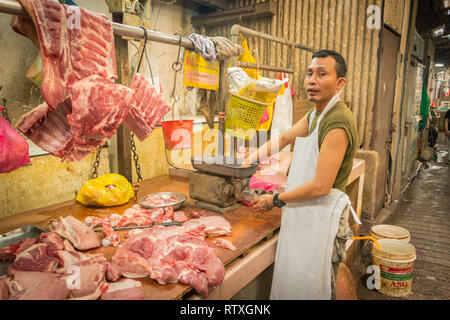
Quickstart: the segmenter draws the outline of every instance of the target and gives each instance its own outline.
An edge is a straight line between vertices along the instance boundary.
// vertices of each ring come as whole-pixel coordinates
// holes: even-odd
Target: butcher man
[[[283,208],[270,299],[336,299],[335,283],[339,264],[345,260],[346,241],[353,236],[348,224],[349,210],[353,214],[355,221],[359,222],[347,196],[344,192],[353,166],[353,158],[358,145],[357,129],[352,112],[339,98],[346,81],[346,62],[340,54],[331,50],[319,50],[313,54],[311,62],[307,70],[304,82],[308,100],[316,105],[307,114],[290,129],[277,137],[277,141],[270,140],[246,158],[244,165],[257,161],[260,157],[272,155],[290,144],[295,144],[285,192],[272,195],[262,195],[254,201],[253,208],[260,211],[269,210],[274,206]]]

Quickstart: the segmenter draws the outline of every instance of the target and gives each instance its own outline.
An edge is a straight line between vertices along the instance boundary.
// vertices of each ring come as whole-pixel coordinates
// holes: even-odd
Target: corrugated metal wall
[[[384,23],[388,25],[395,31],[401,35],[402,29],[403,15],[403,11],[405,3],[405,0],[385,0],[384,7],[384,13],[383,17]]]
[[[369,16],[366,12],[369,5],[378,5],[382,13],[382,0],[278,0],[278,7],[277,14],[272,17],[241,21],[241,25],[252,29],[283,38],[317,49],[332,49],[340,52],[347,61],[348,67],[347,82],[343,96],[344,100],[348,102],[353,112],[357,122],[360,140],[364,148],[369,148],[371,130],[372,112],[374,101],[378,63],[377,53],[379,46],[379,30],[367,28],[366,21]],[[256,38],[248,37],[250,49],[258,48],[260,64],[276,65],[286,67],[292,62],[295,72],[291,83],[298,99],[305,99],[306,95],[303,84],[305,72],[311,60],[312,53],[296,49],[293,56],[287,46]],[[220,35],[231,39],[231,24],[207,29],[207,35],[212,36]],[[234,0],[231,8],[239,8],[264,1],[256,0]],[[275,72],[263,72],[264,76],[275,77]]]

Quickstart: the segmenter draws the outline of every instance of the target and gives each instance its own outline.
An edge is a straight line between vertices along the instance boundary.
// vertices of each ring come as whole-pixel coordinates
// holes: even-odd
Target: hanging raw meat
[[[109,80],[117,78],[114,41],[111,23],[106,16],[75,6],[62,5],[53,0],[19,0],[29,17],[12,17],[11,26],[15,31],[29,38],[40,46],[43,63],[43,81],[41,88],[45,102],[22,117],[16,127],[37,145],[52,154],[66,161],[78,161],[102,145],[106,138],[110,138],[124,121],[140,140],[144,140],[170,109],[162,96],[144,76],[135,73],[131,89],[115,83]]]
[[[110,79],[117,77],[114,42],[111,23],[106,16],[75,6],[62,5],[55,1],[47,0],[19,0],[30,17],[13,17],[11,25],[15,31],[28,37],[40,46],[43,63],[43,81],[41,89],[45,102],[22,117],[16,127],[41,148],[56,156],[68,161],[78,161],[102,145],[105,139],[111,137],[127,115],[130,108],[133,90],[110,81]]]
[[[81,159],[83,155],[94,150],[100,146],[106,138],[110,138],[125,118],[131,106],[130,102],[134,92],[129,88],[112,82],[97,75],[92,75],[74,83],[70,88],[70,99],[72,106],[72,112],[67,117],[73,138],[75,158]]]
[[[67,161],[78,161],[103,144],[106,138],[110,138],[125,118],[131,106],[130,102],[133,94],[132,90],[126,87],[109,81],[96,75],[92,75],[74,83],[69,89],[70,99],[60,105],[53,111],[45,102],[21,117],[16,126],[23,134],[43,149],[50,153]]]
[[[55,1],[49,0],[19,0],[33,22],[38,36],[43,62],[43,82],[41,88],[45,100],[51,109],[56,109],[60,103],[69,98],[69,86],[77,81],[94,74],[106,79],[117,78],[113,35],[111,23],[106,16],[75,6],[62,5]],[[13,17],[11,24],[14,30],[28,37],[36,44],[36,37],[31,28],[29,19]]]
[[[132,106],[128,115],[125,120],[125,124],[130,128],[141,141],[148,137],[155,127],[159,124],[166,113],[171,110],[170,106],[167,103],[164,98],[145,76],[135,73],[132,81],[131,88],[136,91],[133,99]]]

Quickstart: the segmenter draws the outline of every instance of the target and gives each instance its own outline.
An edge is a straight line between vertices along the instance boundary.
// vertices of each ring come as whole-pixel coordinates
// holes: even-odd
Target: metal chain
[[[138,178],[138,182],[143,181],[140,170],[139,159],[136,149],[136,147],[134,139],[134,134],[135,133],[131,132],[130,139],[130,148],[133,154],[133,158],[135,166],[136,172]],[[144,32],[144,43],[143,47],[136,72],[138,73],[139,72],[144,54],[146,54],[146,45],[148,40],[147,33],[147,32],[144,26],[140,27]],[[135,196],[137,192],[135,189]],[[141,18],[141,24],[142,22],[142,16]]]
[[[91,179],[96,179],[98,176],[98,169],[100,161],[100,155],[102,150],[102,146],[101,146],[97,149],[96,156],[94,163],[94,168],[91,177]]]
[[[131,150],[133,153],[133,159],[135,163],[136,172],[138,179],[138,181],[143,181],[140,170],[139,159],[138,155],[136,151],[136,147],[134,139],[134,133],[131,133],[130,140],[130,144]]]

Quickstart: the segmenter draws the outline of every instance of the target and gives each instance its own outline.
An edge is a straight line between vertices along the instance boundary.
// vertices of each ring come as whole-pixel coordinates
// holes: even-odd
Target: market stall
[[[250,207],[251,202],[264,188],[250,187],[252,177],[284,189],[292,153],[286,150],[267,163],[242,166],[237,161],[240,143],[246,153],[251,139],[242,132],[249,129],[257,139],[256,148],[264,143],[257,133],[263,118],[272,119],[268,112],[280,94],[292,95],[285,79],[251,79],[240,69],[249,82],[230,88],[225,66],[228,58],[220,60],[220,84],[212,89],[219,92],[219,127],[218,150],[212,162],[193,157],[185,168],[175,167],[167,158],[167,140],[164,151],[170,167],[169,174],[142,180],[134,136],[144,141],[170,110],[169,104],[148,79],[139,73],[147,42],[154,41],[178,47],[178,56],[172,66],[175,76],[171,98],[175,100],[176,75],[182,65],[181,48],[196,49],[191,38],[182,37],[180,33],[172,35],[124,24],[121,16],[113,13],[113,22],[92,12],[48,2],[34,2],[32,8],[14,1],[0,1],[0,12],[16,15],[15,31],[34,39],[29,27],[34,23],[38,29],[41,52],[44,63],[44,84],[42,88],[45,101],[21,118],[17,127],[24,135],[49,152],[65,161],[77,161],[97,150],[92,178],[96,178],[103,141],[117,133],[119,173],[132,183],[132,161],[135,166],[138,181],[133,184],[134,198],[114,205],[94,206],[77,199],[13,215],[0,219],[0,231],[3,241],[0,253],[13,264],[3,265],[2,273],[12,277],[21,272],[52,272],[63,278],[69,274],[67,268],[97,266],[99,274],[95,279],[102,278],[97,287],[80,292],[72,291],[63,296],[77,299],[96,299],[115,286],[115,281],[125,278],[135,279],[116,291],[126,291],[137,286],[143,289],[143,299],[230,299],[274,262],[282,211],[277,207],[261,214]],[[155,265],[150,268],[147,261],[158,251],[159,239],[140,239],[139,249],[129,243],[140,237],[134,229],[145,233],[173,231],[173,235],[163,238],[167,247],[178,241],[184,252],[166,250],[155,258],[167,263],[159,274]],[[156,210],[147,210],[139,201],[143,197],[160,192],[178,193],[187,196],[181,208],[173,208],[168,204]],[[358,215],[360,215],[365,162],[356,159],[349,182],[349,195]],[[199,223],[201,231],[189,224],[195,224],[200,207],[204,215],[229,225],[231,229],[219,234],[207,234],[208,225]],[[143,47],[135,74],[130,73],[127,46],[130,39],[143,39]],[[232,31],[234,37],[240,32],[311,52],[313,49],[235,25]],[[78,33],[63,25],[73,23],[71,14],[80,14],[84,23],[104,26],[104,32],[94,34],[92,25]],[[103,49],[94,48],[106,57],[93,69],[87,47],[96,45],[89,43],[96,35],[98,43],[106,43]],[[293,73],[293,69],[233,61],[233,64],[247,68]],[[128,230],[116,229],[114,219],[125,217],[133,210],[138,211],[132,223],[123,224]],[[55,45],[54,28],[49,26],[56,18],[66,39]],[[33,243],[13,242],[11,236],[25,234],[24,226],[32,226],[37,233],[20,239]],[[78,246],[86,232],[95,244],[86,249]],[[201,258],[187,258],[196,245],[202,250]],[[210,266],[201,265],[212,258],[217,277],[208,273]],[[167,276],[167,265],[181,267]],[[181,149],[191,149],[189,134]],[[232,146],[225,146],[225,134],[231,135]],[[244,110],[255,108],[250,116],[244,117]],[[139,264],[143,266],[143,273],[133,273]],[[104,189],[116,189],[116,184],[105,184]],[[217,236],[223,237],[224,245],[216,244]],[[46,240],[55,236],[51,232],[57,233],[62,239]],[[356,236],[359,232],[353,221],[351,225]],[[25,9],[34,19],[27,22]],[[205,115],[211,129],[215,123]],[[185,218],[177,222],[174,216],[178,214]],[[25,293],[15,289],[16,298]],[[218,160],[232,159],[231,165]],[[205,97],[210,98],[211,92],[204,91]],[[270,126],[261,131],[270,134]],[[39,250],[38,258],[30,251]],[[148,104],[152,104],[152,111],[148,112]],[[255,83],[264,89],[256,90]],[[74,58],[66,61],[66,54]],[[103,222],[89,224],[96,219]],[[148,219],[144,224],[138,218]],[[61,52],[54,48],[60,44]]]
[[[229,299],[246,285],[274,261],[277,239],[281,218],[281,211],[278,207],[263,213],[257,213],[252,208],[241,205],[238,209],[223,215],[226,220],[230,222],[232,235],[226,238],[231,241],[238,250],[234,251],[217,247],[218,256],[225,266],[225,278],[222,284],[213,290],[208,297],[212,299]],[[135,204],[134,199],[122,206],[106,208],[90,208],[82,205],[74,200],[18,214],[0,219],[0,234],[19,228],[25,225],[32,225],[44,229],[50,220],[62,217],[72,216],[82,221],[89,216],[104,217],[113,213],[120,214]],[[148,277],[136,280],[142,281],[145,299],[175,299],[192,298],[194,293],[192,287],[181,283],[161,285]],[[142,181],[139,190],[140,195],[166,191],[177,192],[188,194],[189,182],[187,178],[165,175]],[[364,160],[355,160],[352,176],[349,181],[349,185],[362,182],[364,175]],[[85,253],[94,254],[101,253],[110,261],[117,248],[109,246],[90,250]],[[181,209],[189,216],[191,212],[197,210],[195,206],[195,200],[188,198]],[[123,241],[127,231],[118,231],[120,236]],[[360,216],[360,208],[355,204],[355,208]],[[212,242],[215,238],[207,238],[207,242]],[[213,211],[207,215],[216,215]],[[354,194],[358,199],[358,191]],[[100,232],[99,238],[103,237]],[[241,269],[245,272],[240,274]],[[194,297],[201,298],[196,295]]]

